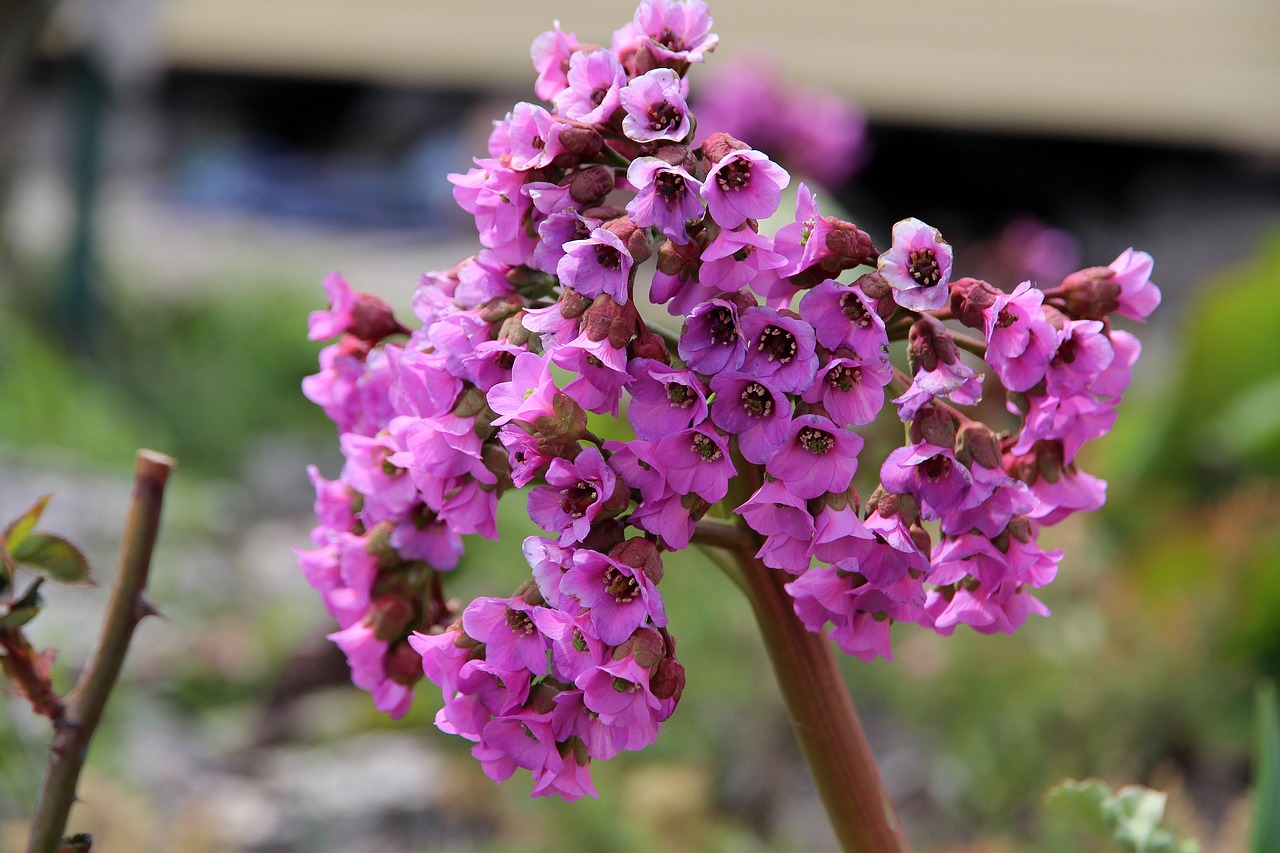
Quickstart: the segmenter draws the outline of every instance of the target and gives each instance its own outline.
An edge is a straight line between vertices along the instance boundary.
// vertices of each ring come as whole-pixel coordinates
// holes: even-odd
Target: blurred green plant
[[[1255,768],[1254,813],[1250,851],[1254,853],[1269,853],[1280,849],[1280,704],[1275,683],[1268,683],[1257,692],[1257,751]]]
[[[1114,792],[1106,783],[1095,778],[1083,781],[1067,780],[1051,790],[1046,799],[1046,808],[1050,815],[1078,837],[1073,846],[1062,849],[1081,849],[1079,835],[1087,836],[1091,843],[1087,849],[1122,851],[1126,853],[1199,853],[1199,843],[1193,840],[1179,841],[1174,832],[1163,822],[1167,798],[1164,793],[1140,786],[1126,786]]]
[[[130,458],[136,446],[160,447],[183,459],[185,470],[221,477],[238,470],[256,439],[266,433],[286,432],[318,438],[328,433],[298,389],[302,376],[315,371],[315,347],[297,332],[313,301],[303,289],[286,282],[241,283],[166,302],[131,292],[118,292],[109,304],[87,353],[69,353],[51,332],[19,317],[16,308],[0,305],[0,440],[16,446],[70,450],[86,461],[108,465]],[[23,306],[22,314],[39,316],[39,307]]]

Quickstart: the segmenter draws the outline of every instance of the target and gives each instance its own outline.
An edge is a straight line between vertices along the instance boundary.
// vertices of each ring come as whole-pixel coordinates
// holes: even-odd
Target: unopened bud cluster
[[[661,594],[662,552],[686,548],[713,506],[738,519],[764,565],[785,573],[799,619],[858,658],[891,657],[890,626],[910,621],[946,634],[962,623],[982,632],[1013,631],[1032,613],[1048,613],[1032,591],[1052,581],[1062,554],[1037,545],[1039,527],[1102,505],[1105,484],[1076,468],[1080,447],[1108,430],[1140,349],[1134,337],[1109,325],[1112,312],[1142,321],[1159,301],[1147,255],[1129,250],[1108,267],[1081,271],[1049,291],[1024,282],[1011,292],[953,274],[953,251],[935,229],[913,218],[897,223],[883,251],[856,225],[821,213],[811,191],[799,185],[794,219],[770,234],[758,225],[776,212],[791,176],[764,153],[714,128],[696,148],[685,73],[716,45],[705,3],[645,0],[607,48],[587,44],[557,27],[534,41],[535,91],[550,107],[521,103],[493,127],[487,156],[453,180],[456,201],[475,218],[481,250],[452,269],[425,275],[413,299],[420,327],[410,332],[375,297],[353,293],[336,274],[327,283],[332,307],[311,317],[312,338],[339,336],[303,389],[337,423],[346,464],[337,482],[314,476],[320,522],[301,564],[341,627],[333,636],[380,709],[402,715],[422,674],[445,694],[437,726],[474,742],[473,753],[495,781],[528,769],[538,794],[593,794],[588,762],[651,744],[685,686]],[[528,488],[528,515],[548,534],[523,543],[533,579],[508,598],[480,598],[456,614],[442,593],[442,575],[459,563],[465,534],[497,537],[496,502],[510,487]],[[853,486],[864,441],[855,429],[879,417],[889,391],[908,440],[879,463],[879,485],[864,499]],[[999,432],[964,412],[999,383],[1018,424]],[[618,416],[624,402],[634,439],[602,441],[588,427],[588,413]],[[683,324],[678,334],[663,332],[636,303],[662,305]],[[887,355],[891,340],[906,340],[906,363],[895,366]]]

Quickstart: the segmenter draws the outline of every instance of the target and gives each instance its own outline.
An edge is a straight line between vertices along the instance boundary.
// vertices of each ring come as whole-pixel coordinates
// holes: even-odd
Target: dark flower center
[[[736,341],[739,335],[733,314],[727,307],[721,306],[708,313],[709,335],[714,343],[722,345],[731,344]]]
[[[1018,315],[1014,313],[1007,308],[1003,308],[998,314],[995,326],[1002,329],[1010,327],[1019,319]]]
[[[757,382],[749,382],[742,392],[740,397],[744,410],[749,417],[760,418],[768,417],[772,414],[775,404],[772,394],[764,386]]]
[[[850,367],[840,364],[828,371],[825,377],[826,383],[842,392],[849,392],[855,384],[860,385],[862,381],[862,371],[860,367]]]
[[[758,349],[766,355],[769,362],[777,361],[780,365],[786,365],[794,358],[798,350],[797,341],[792,333],[780,327],[771,325],[765,328],[761,333],[757,342]]]
[[[601,105],[607,94],[608,89],[594,89],[591,94],[590,99],[593,105],[597,107]]]
[[[598,499],[598,493],[595,487],[584,481],[579,481],[576,486],[564,488],[560,492],[562,496],[561,505],[562,510],[573,518],[581,518],[585,516],[587,511]]]
[[[671,31],[671,28],[664,28],[660,34],[655,40],[664,47],[669,50],[677,52],[685,49],[682,39]]]
[[[602,269],[612,271],[616,271],[620,270],[622,265],[621,252],[613,246],[602,244],[596,245],[596,259]]]
[[[711,439],[705,435],[698,433],[694,435],[692,442],[692,449],[698,453],[704,462],[717,461],[723,456],[722,452],[718,445]]]
[[[681,200],[687,189],[684,179],[677,173],[664,171],[659,173],[655,180],[655,194],[662,198],[669,206],[673,206]]]
[[[670,406],[674,408],[687,409],[693,405],[694,400],[694,396],[689,387],[683,384],[676,382],[670,382],[665,387],[666,393]]]
[[[947,477],[950,473],[951,461],[947,456],[939,454],[921,463],[920,468],[924,476],[931,482],[937,482]]]
[[[871,325],[872,319],[864,304],[853,291],[847,291],[841,296],[840,303],[841,311],[858,327],[865,328]]]
[[[531,619],[527,613],[509,608],[507,608],[505,623],[515,633],[527,636],[534,632],[535,627]]]
[[[834,436],[822,430],[807,425],[798,432],[797,439],[803,448],[811,453],[822,455],[831,451],[836,443]]]
[[[937,284],[941,279],[941,270],[938,264],[934,251],[928,248],[912,249],[908,256],[908,271],[914,281],[923,286],[929,286]]]
[[[638,596],[638,585],[635,578],[621,573],[618,569],[611,567],[604,574],[604,584],[606,593],[614,598],[616,603],[623,604],[633,601]]]
[[[664,100],[650,107],[648,114],[651,129],[658,131],[671,129],[678,125],[682,117],[680,111],[670,102]]]
[[[720,169],[717,173],[717,182],[722,190],[736,192],[744,188],[750,182],[751,168],[751,161],[739,157]]]

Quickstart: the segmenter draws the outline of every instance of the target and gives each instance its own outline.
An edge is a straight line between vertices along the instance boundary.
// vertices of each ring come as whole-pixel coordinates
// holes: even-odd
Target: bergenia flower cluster
[[[327,283],[331,308],[311,316],[311,338],[333,338],[303,390],[336,423],[346,464],[333,482],[312,471],[319,522],[299,562],[340,627],[330,637],[348,656],[354,681],[393,717],[404,714],[423,675],[444,693],[437,727],[469,740],[487,775],[501,782],[521,767],[533,775],[535,796],[594,794],[588,764],[653,743],[685,687],[662,597],[663,554],[696,544],[704,518],[732,519],[764,565],[784,574],[798,619],[858,658],[892,657],[891,626],[909,621],[947,635],[962,624],[981,632],[1014,631],[1029,615],[1049,612],[1033,593],[1054,578],[1063,553],[1038,545],[1040,528],[1102,504],[1106,485],[1076,466],[1082,444],[1109,430],[1139,351],[1137,339],[1110,324],[1114,314],[1142,321],[1160,301],[1148,254],[1127,250],[1111,266],[1081,270],[1048,290],[1026,281],[1009,290],[956,274],[952,249],[935,228],[911,218],[896,224],[883,251],[857,225],[822,213],[810,189],[798,185],[794,217],[777,228],[761,229],[780,205],[791,176],[758,148],[713,128],[696,148],[686,74],[717,46],[705,3],[643,0],[633,19],[602,48],[556,26],[532,45],[538,103],[521,103],[492,127],[486,156],[452,180],[457,203],[475,218],[480,250],[450,270],[425,274],[413,299],[418,328],[403,327],[379,298],[353,292],[336,273]],[[479,598],[457,612],[442,590],[471,533],[495,539],[497,501],[512,488],[527,490],[528,515],[546,532],[522,544],[531,579],[505,597]],[[880,418],[887,402],[905,425],[906,442],[882,460],[865,459],[860,428]],[[1017,425],[1000,432],[965,409],[1002,392]],[[589,427],[624,410],[633,438],[604,440]],[[893,341],[906,344],[901,365],[889,358]],[[857,475],[875,488],[864,498],[853,484]]]

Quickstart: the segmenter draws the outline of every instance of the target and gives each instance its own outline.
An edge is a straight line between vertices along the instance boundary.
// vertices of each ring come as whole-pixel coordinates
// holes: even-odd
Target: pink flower
[[[806,292],[800,303],[800,315],[813,326],[819,343],[832,351],[844,346],[850,348],[863,360],[884,358],[889,343],[883,319],[875,311],[870,301],[858,288],[832,279],[823,282]]]
[[[746,351],[740,369],[742,373],[768,380],[780,390],[795,393],[805,390],[812,384],[817,367],[814,330],[805,321],[793,315],[783,314],[773,308],[751,307],[742,313],[742,334],[746,342]]]
[[[732,293],[770,276],[771,271],[783,266],[785,259],[772,250],[772,240],[744,227],[736,229],[724,229],[703,251],[701,256],[702,264],[699,276],[700,283],[725,293]]]
[[[732,150],[711,168],[701,189],[712,219],[726,229],[738,228],[749,219],[764,219],[773,214],[779,206],[782,189],[789,185],[790,175],[761,152],[750,149]]]
[[[636,77],[619,92],[619,99],[626,113],[621,126],[628,138],[641,143],[651,143],[660,140],[680,141],[688,135],[691,127],[686,101],[687,83],[676,72],[666,68],[658,68]]]
[[[944,307],[948,300],[948,287],[952,265],[952,248],[941,237],[938,230],[914,218],[898,221],[893,227],[891,248],[879,256],[878,268],[893,290],[893,299],[902,307],[915,311],[935,310]]]
[[[556,94],[554,100],[557,111],[562,117],[587,124],[603,124],[608,121],[620,104],[619,98],[621,89],[626,83],[626,73],[615,55],[608,50],[577,51],[569,57],[569,67],[566,77],[568,87]]]
[[[653,583],[644,572],[633,568],[595,551],[580,549],[574,553],[572,566],[562,578],[561,588],[564,593],[577,599],[588,611],[589,622],[603,643],[615,646],[625,641],[635,630],[648,621],[657,627],[664,627],[667,623],[662,597]]]
[[[1057,348],[1057,333],[1041,311],[1043,293],[1028,282],[1023,282],[1010,294],[1000,294],[991,307],[983,311],[984,331],[987,343],[986,359],[1007,389],[1014,391],[1027,391],[1042,379]]]
[[[519,599],[476,598],[462,613],[463,629],[469,637],[485,644],[485,659],[496,668],[504,670],[527,669],[536,677],[546,673],[548,640],[538,631],[533,618],[536,609]]]
[[[784,483],[789,491],[803,499],[816,498],[827,492],[842,492],[847,489],[857,468],[857,457],[863,446],[863,440],[855,433],[837,427],[827,418],[812,414],[797,416],[790,424],[790,436],[767,462],[766,471]]]
[[[598,448],[592,446],[581,452],[573,462],[557,457],[552,460],[546,475],[548,485],[535,488],[529,495],[529,515],[541,528],[559,533],[559,544],[563,546],[582,541],[590,532],[592,523],[605,511],[606,503],[616,499],[617,477],[605,461]]]
[[[651,359],[637,358],[628,362],[628,371],[632,379],[630,390],[632,400],[628,408],[628,418],[637,437],[649,441],[658,441],[703,420],[708,411],[704,386],[691,371],[673,368]]]
[[[553,29],[543,33],[534,40],[531,49],[531,56],[537,75],[534,89],[538,97],[547,101],[554,99],[568,84],[567,75],[571,55],[580,46],[575,34],[563,32],[557,19],[553,25]]]
[[[636,11],[632,25],[637,34],[646,38],[645,46],[661,62],[703,62],[706,54],[712,52],[718,43],[719,37],[709,31],[713,23],[704,0],[642,0]]]
[[[788,489],[785,484],[776,480],[767,480],[754,494],[733,511],[745,519],[752,529],[767,538],[757,555],[768,567],[799,573],[808,568],[812,552],[815,529],[813,520],[803,500]]]
[[[495,384],[487,394],[488,405],[499,416],[492,421],[493,426],[500,426],[516,419],[532,424],[541,416],[555,416],[553,398],[557,390],[545,358],[530,352],[524,352],[516,356],[512,369],[510,381]]]
[[[884,387],[892,380],[892,366],[886,357],[863,363],[849,358],[833,356],[818,371],[815,381],[802,395],[803,400],[810,403],[821,403],[834,422],[840,426],[872,423],[884,405]]]
[[[763,465],[786,439],[791,421],[791,402],[769,379],[759,378],[736,372],[724,372],[714,375],[709,386],[716,396],[711,406],[711,420],[722,430],[737,435],[740,450],[747,461]]]
[[[700,304],[690,312],[685,322],[678,344],[679,355],[691,368],[705,375],[717,375],[726,370],[736,370],[742,363],[746,348],[746,343],[741,330],[737,306],[733,302],[722,299],[713,299]]]
[[[1152,311],[1160,304],[1162,296],[1158,287],[1149,281],[1154,262],[1148,253],[1128,248],[1108,267],[1114,274],[1113,282],[1120,287],[1118,313],[1139,321],[1145,321]]]
[[[565,245],[565,255],[557,264],[557,273],[565,284],[587,297],[592,298],[606,293],[620,304],[626,304],[628,297],[628,277],[634,261],[622,240],[606,228],[595,228],[588,239],[570,242]]]
[[[689,242],[687,222],[703,218],[704,208],[700,196],[701,182],[695,179],[681,166],[669,164],[655,157],[639,157],[632,162],[627,173],[628,182],[639,191],[626,207],[627,213],[636,224],[642,227],[656,227],[666,236],[677,243],[684,244]]]
[[[725,440],[706,424],[698,427],[671,434],[658,443],[655,456],[667,474],[667,481],[676,492],[683,495],[695,494],[713,505],[727,495],[730,478],[736,475]]]

